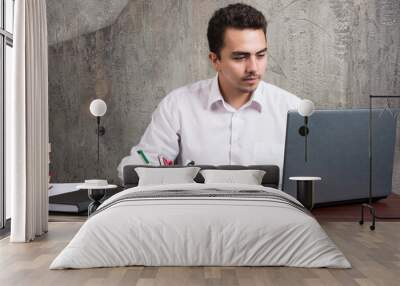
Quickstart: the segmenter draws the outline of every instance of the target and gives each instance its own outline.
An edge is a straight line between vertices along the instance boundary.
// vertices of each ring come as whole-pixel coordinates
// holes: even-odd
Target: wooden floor
[[[348,270],[336,269],[314,269],[279,267],[131,267],[76,270],[48,270],[49,264],[68,242],[81,226],[83,222],[49,222],[49,233],[43,237],[27,244],[10,244],[8,237],[0,241],[0,286],[31,285],[136,285],[144,286],[151,285],[165,285],[169,286],[188,285],[292,285],[400,285],[400,222],[378,222],[376,231],[370,231],[367,224],[361,226],[353,222],[320,222],[331,238],[335,242],[352,264],[353,268]]]
[[[324,207],[317,207],[312,210],[313,215],[319,220],[340,221],[352,221],[356,222],[360,220],[361,210],[361,204],[357,203],[353,204],[339,204],[334,206]],[[400,221],[400,195],[392,193],[386,198],[377,201],[372,203],[376,211],[376,215],[379,217],[391,218],[391,221]],[[371,217],[370,213],[367,209],[363,212],[366,218],[370,218]]]

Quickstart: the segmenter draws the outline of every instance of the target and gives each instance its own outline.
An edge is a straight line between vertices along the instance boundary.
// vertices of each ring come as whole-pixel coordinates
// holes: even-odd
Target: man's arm
[[[130,156],[124,157],[118,167],[118,175],[122,180],[122,173],[124,165],[133,164],[146,164],[143,160],[137,153],[138,150],[143,150],[151,165],[159,165],[158,156],[160,155],[170,160],[175,160],[179,152],[179,134],[180,130],[178,108],[175,102],[176,97],[172,94],[169,94],[160,102],[156,109],[152,114],[152,118],[150,123],[142,136],[138,145],[132,147]]]

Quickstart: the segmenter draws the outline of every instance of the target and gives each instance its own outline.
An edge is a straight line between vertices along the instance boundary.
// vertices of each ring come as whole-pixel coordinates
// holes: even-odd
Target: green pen
[[[144,150],[137,150],[137,152],[142,158],[146,164],[149,164],[149,161],[145,155],[143,151]]]

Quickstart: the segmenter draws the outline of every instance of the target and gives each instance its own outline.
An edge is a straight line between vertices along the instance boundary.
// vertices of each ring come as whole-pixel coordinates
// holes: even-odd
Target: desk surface
[[[78,185],[83,184],[80,182],[78,183],[53,183],[49,184],[50,189],[49,190],[49,197],[62,194],[67,193],[78,191],[79,191],[77,188]]]
[[[297,177],[289,177],[290,180],[299,181],[316,181],[321,180],[321,177],[317,177],[303,176],[299,177],[301,176]]]

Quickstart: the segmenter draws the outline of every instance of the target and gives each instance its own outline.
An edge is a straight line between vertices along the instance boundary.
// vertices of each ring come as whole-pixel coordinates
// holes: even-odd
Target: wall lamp
[[[301,100],[298,106],[298,113],[302,116],[304,117],[304,125],[299,128],[299,134],[304,137],[305,137],[305,162],[307,162],[307,137],[309,133],[308,122],[308,117],[312,115],[315,109],[314,103],[310,100],[306,99],[302,99],[304,100]]]
[[[100,99],[96,99],[91,102],[90,106],[90,110],[91,114],[97,118],[97,127],[96,131],[97,137],[97,164],[99,168],[99,137],[104,135],[105,133],[105,127],[100,125],[101,117],[104,116],[107,110],[107,106],[105,102]],[[97,174],[98,172],[98,167],[97,169]]]

